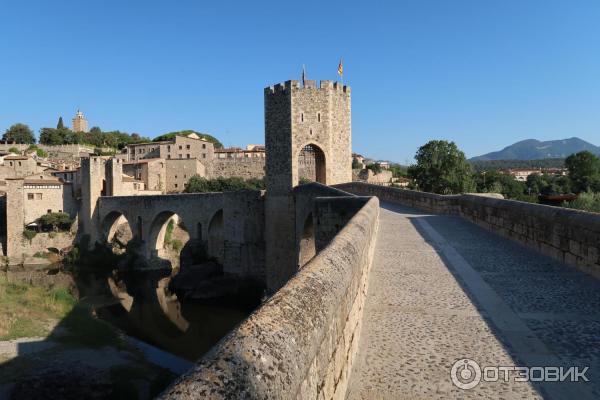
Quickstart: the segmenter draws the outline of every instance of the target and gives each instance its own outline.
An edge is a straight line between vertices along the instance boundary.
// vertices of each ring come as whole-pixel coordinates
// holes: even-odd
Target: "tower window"
[[[305,122],[304,121],[303,115],[305,114],[301,113],[301,122]]]
[[[321,115],[322,114],[318,113],[318,122],[321,122]]]
[[[312,129],[310,129],[310,135],[314,134],[313,133]]]

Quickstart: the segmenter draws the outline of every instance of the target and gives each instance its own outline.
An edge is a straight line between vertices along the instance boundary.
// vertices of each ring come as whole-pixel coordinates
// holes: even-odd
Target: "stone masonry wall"
[[[517,241],[565,263],[578,268],[596,277],[600,277],[600,214],[530,203],[472,195],[447,196],[401,189],[384,187],[356,182],[337,186],[341,189],[356,194],[377,196],[382,201],[388,201],[426,210],[432,212],[459,215],[486,229]]]
[[[265,158],[227,158],[221,159],[215,158],[207,167],[207,173],[209,178],[230,177],[240,177],[246,179],[254,178],[261,179],[265,177]]]
[[[195,398],[228,399],[341,399],[345,398],[347,384],[359,341],[363,308],[367,289],[367,279],[372,261],[378,225],[379,204],[377,198],[364,199],[354,198],[365,205],[350,220],[323,251],[318,254],[269,300],[204,356],[192,370],[181,377],[160,396],[164,399],[191,399]],[[340,223],[329,217],[322,220]]]

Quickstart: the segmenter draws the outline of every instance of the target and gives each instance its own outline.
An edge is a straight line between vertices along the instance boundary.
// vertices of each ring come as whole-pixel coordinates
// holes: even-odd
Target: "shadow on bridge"
[[[383,209],[405,215],[425,241],[434,248],[447,268],[513,362],[513,366],[538,367],[578,367],[581,372],[588,366],[586,376],[591,382],[565,382],[537,381],[530,383],[540,395],[546,398],[599,398],[600,392],[600,333],[600,281],[586,274],[515,242],[485,230],[457,216],[433,215],[407,207],[382,202]],[[465,358],[475,358],[479,349],[473,348],[471,354],[464,354]],[[468,326],[456,326],[456,328],[470,330]],[[517,375],[513,372],[510,379]]]

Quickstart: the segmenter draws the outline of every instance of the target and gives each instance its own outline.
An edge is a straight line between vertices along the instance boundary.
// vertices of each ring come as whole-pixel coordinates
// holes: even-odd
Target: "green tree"
[[[505,174],[499,171],[485,171],[487,172],[477,173],[474,174],[474,180],[477,192],[482,193],[500,193],[506,198],[515,199],[519,199],[523,196],[526,189],[525,183],[517,181],[510,175]]]
[[[48,157],[48,153],[34,144],[33,144],[28,147],[28,150],[35,150],[36,153],[38,157],[40,157],[44,158]]]
[[[583,151],[578,153],[573,154],[566,158],[565,164],[569,172],[569,177],[572,185],[572,189],[577,193],[584,192],[592,190],[596,191],[600,191],[600,159],[589,151]]]
[[[65,128],[63,121],[62,116],[60,116],[58,121],[56,129],[61,130]]]
[[[39,218],[39,221],[43,230],[51,230],[55,231],[60,230],[65,231],[69,230],[71,226],[73,221],[67,213],[61,212],[56,212],[45,214]]]
[[[392,176],[395,178],[406,177],[407,173],[407,168],[398,164],[392,164],[390,167],[390,171],[392,172]]]
[[[20,123],[14,124],[6,130],[3,136],[3,140],[16,143],[23,144],[30,144],[35,143],[35,138],[31,129],[27,125]]]
[[[381,165],[378,163],[374,163],[367,165],[366,168],[372,170],[374,174],[378,174],[381,173],[382,169]]]
[[[463,152],[458,149],[455,143],[441,140],[432,140],[418,149],[415,158],[417,163],[409,167],[408,172],[409,177],[414,179],[420,190],[442,194],[454,194],[468,192],[475,190],[472,178],[472,169]]]
[[[18,148],[16,147],[10,147],[8,150],[9,153],[18,154],[20,154],[20,152]]]
[[[547,177],[547,175],[544,175],[535,173],[528,176],[526,182],[527,189],[529,193],[534,194],[540,194],[545,191],[549,184]]]
[[[52,128],[41,128],[40,131],[40,135],[39,140],[41,144],[50,145],[56,145],[65,144],[64,129],[60,130]]]
[[[353,158],[352,161],[352,169],[362,169],[362,164],[357,160],[359,159]]]

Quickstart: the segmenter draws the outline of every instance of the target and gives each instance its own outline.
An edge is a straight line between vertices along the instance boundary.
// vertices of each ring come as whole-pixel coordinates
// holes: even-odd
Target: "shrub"
[[[67,213],[61,212],[51,213],[46,214],[39,218],[39,221],[41,225],[43,230],[58,230],[65,231],[69,230],[71,226],[73,221]]]
[[[591,212],[600,213],[600,193],[590,192],[584,192],[579,195],[577,199],[571,202],[567,202],[563,203],[564,207],[586,211]]]
[[[65,255],[65,256],[63,261],[68,265],[73,265],[79,262],[80,258],[80,251],[79,247],[75,246]]]
[[[265,184],[263,179],[258,179],[254,178],[250,179],[244,179],[240,177],[235,177],[210,179],[210,180],[196,175],[191,177],[185,190],[186,193],[222,192],[228,191],[249,190],[260,190],[265,189]]]
[[[367,167],[365,168],[372,170],[374,174],[378,174],[382,172],[382,168],[380,164],[378,163],[374,163],[367,165]]]
[[[23,234],[24,237],[31,242],[33,238],[37,235],[37,232],[32,230],[26,229],[24,229]]]
[[[165,231],[164,240],[165,245],[167,245],[171,243],[173,230],[174,230],[174,223],[173,219],[170,219],[168,223]]]
[[[8,149],[9,153],[20,154],[20,153],[19,149],[15,147],[12,147]]]
[[[171,241],[171,246],[174,251],[179,252],[183,248],[183,244],[180,240],[176,239]]]

